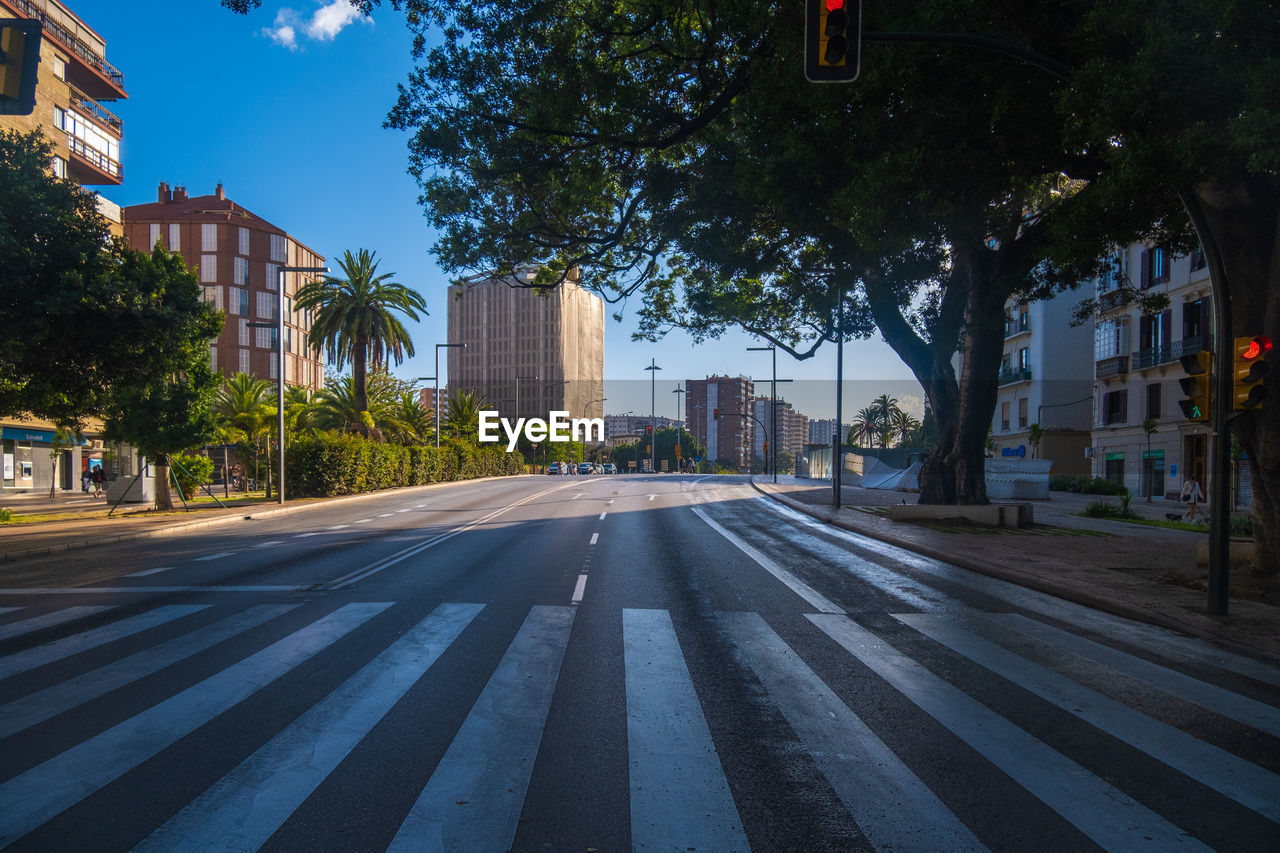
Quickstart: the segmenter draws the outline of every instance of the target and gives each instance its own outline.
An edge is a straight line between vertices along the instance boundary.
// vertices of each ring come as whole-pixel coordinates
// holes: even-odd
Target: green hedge
[[[1051,490],[1088,494],[1119,495],[1126,493],[1127,489],[1108,480],[1077,475],[1051,475],[1049,486]]]
[[[452,441],[444,444],[437,450],[434,446],[406,446],[378,443],[353,434],[330,432],[298,439],[288,449],[286,459],[286,490],[289,495],[301,497],[326,497],[361,493],[390,488],[493,476],[524,474],[524,462],[519,453],[507,453],[496,447],[479,449]]]

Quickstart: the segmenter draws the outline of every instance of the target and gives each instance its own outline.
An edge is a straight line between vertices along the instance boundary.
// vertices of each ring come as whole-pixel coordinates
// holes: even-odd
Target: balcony
[[[1001,386],[1031,380],[1032,374],[1030,368],[1022,369],[1002,368],[998,376],[998,385]]]
[[[65,48],[77,62],[69,66],[69,74],[75,65],[81,65],[88,73],[76,74],[76,81],[82,88],[91,89],[94,97],[110,99],[127,97],[124,86],[122,73],[102,57],[96,49],[78,36],[74,30],[31,0],[5,0],[5,3],[27,18],[40,21],[45,35]]]
[[[1212,336],[1207,334],[1186,338],[1175,343],[1170,347],[1171,353],[1171,360],[1181,359],[1182,357],[1204,351],[1211,351],[1213,343]]]
[[[1021,314],[1016,318],[1010,318],[1006,319],[1004,333],[1006,339],[1023,333],[1030,332],[1029,317],[1027,314]]]
[[[70,91],[70,104],[92,120],[114,131],[117,136],[122,135],[122,122],[120,118],[93,99],[71,86]]]
[[[1116,356],[1096,361],[1095,376],[1099,379],[1127,374],[1129,370],[1129,356]]]
[[[1131,369],[1136,371],[1175,361],[1179,358],[1173,355],[1173,348],[1170,344],[1162,347],[1146,348],[1132,354],[1131,363]]]
[[[1097,298],[1099,312],[1106,312],[1126,307],[1130,302],[1129,296],[1126,292],[1118,290],[1115,290],[1102,294]]]
[[[121,164],[79,138],[69,134],[67,136],[69,149],[72,155],[71,161],[72,177],[76,182],[84,185],[107,184],[120,185],[123,180],[123,173]]]

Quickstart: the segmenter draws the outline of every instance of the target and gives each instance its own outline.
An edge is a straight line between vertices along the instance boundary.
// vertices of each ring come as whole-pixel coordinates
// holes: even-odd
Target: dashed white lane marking
[[[372,521],[372,518],[366,518],[364,519],[360,519],[351,523],[355,524],[359,524],[366,523]]]
[[[602,512],[599,517],[599,520],[604,520],[607,514],[607,512]]]
[[[587,579],[587,574],[581,574],[578,577],[571,600],[572,604],[576,605],[580,604],[583,598]]]
[[[648,497],[648,501],[652,502],[653,501],[654,501],[656,497],[657,496],[653,494],[649,494]]]
[[[196,561],[210,561],[229,556],[238,552],[231,551],[229,552],[221,552],[196,558]]]
[[[253,547],[261,549],[285,543],[284,540],[272,540],[266,542],[260,543]]]
[[[414,505],[413,509],[414,508],[417,509],[421,509],[426,507],[428,505],[424,504],[417,504],[419,505]]]
[[[312,531],[314,532],[309,532],[295,535],[293,538],[304,538],[319,535],[323,532],[321,531]]]
[[[585,495],[585,493],[584,492],[580,492],[571,496],[571,499],[576,499],[581,497]]]
[[[341,524],[335,525],[326,529],[330,530],[335,530],[345,528],[351,526],[348,524]]]
[[[142,577],[160,573],[166,571],[172,570],[175,567],[159,567],[136,572],[124,576],[127,577]]]
[[[402,513],[410,511],[413,508],[403,508],[396,511],[398,513]]]
[[[376,516],[379,518],[391,517],[394,514],[390,513],[383,513],[385,514],[380,514]]]
[[[589,544],[593,545],[597,544],[599,534],[594,532],[592,536]]]

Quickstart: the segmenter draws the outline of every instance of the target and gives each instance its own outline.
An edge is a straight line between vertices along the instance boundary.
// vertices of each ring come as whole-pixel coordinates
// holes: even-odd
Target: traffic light
[[[16,19],[0,19],[0,114],[15,115],[30,115],[34,110],[36,98],[35,94],[41,38],[41,24],[39,20]]]
[[[805,76],[808,81],[817,83],[850,82],[858,77],[860,56],[860,18],[861,0],[804,0],[806,5],[805,58]]]
[[[763,444],[763,448],[764,454],[767,458],[768,450],[768,441],[764,441]]]
[[[713,411],[713,419],[719,420],[720,416],[720,410],[716,407]]]
[[[1234,363],[1233,410],[1253,409],[1261,405],[1268,395],[1268,390],[1263,384],[1270,371],[1270,366],[1266,360],[1273,347],[1271,339],[1264,336],[1240,337],[1234,339]]]
[[[1189,375],[1179,380],[1180,388],[1186,397],[1178,401],[1185,418],[1194,421],[1207,421],[1209,417],[1209,396],[1212,356],[1210,352],[1203,351],[1184,356],[1180,359],[1182,368]]]
[[[646,436],[651,436],[653,432],[653,425],[645,425],[645,432]]]

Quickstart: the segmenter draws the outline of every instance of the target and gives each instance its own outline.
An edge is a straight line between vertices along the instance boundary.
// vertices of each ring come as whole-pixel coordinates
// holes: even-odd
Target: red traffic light
[[[845,0],[825,0],[826,9],[830,12],[845,8]]]
[[[1272,349],[1273,345],[1271,339],[1265,336],[1258,336],[1251,339],[1245,349],[1241,354],[1241,357],[1246,360],[1252,360],[1264,356]]]

